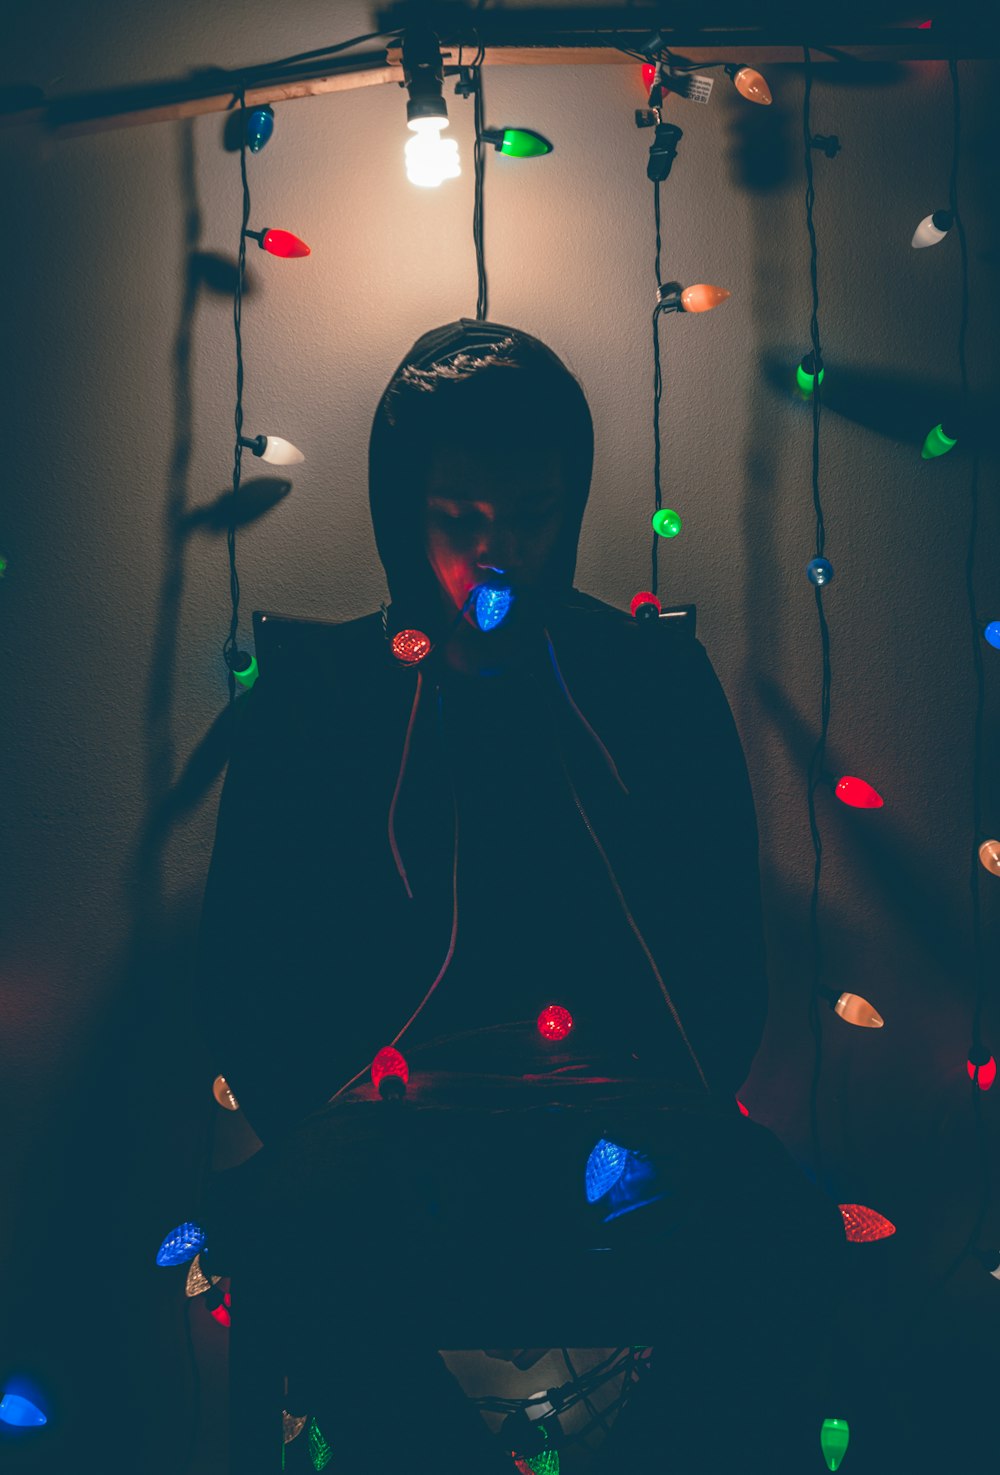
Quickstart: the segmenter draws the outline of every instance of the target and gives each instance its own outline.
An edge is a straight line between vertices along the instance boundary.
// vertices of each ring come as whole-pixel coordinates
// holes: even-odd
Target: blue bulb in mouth
[[[476,589],[474,608],[476,621],[481,631],[488,631],[500,625],[507,616],[513,603],[513,593],[509,587],[483,584]]]

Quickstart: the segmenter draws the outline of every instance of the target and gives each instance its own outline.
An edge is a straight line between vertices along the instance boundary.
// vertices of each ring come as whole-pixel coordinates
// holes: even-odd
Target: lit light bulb
[[[247,119],[247,139],[251,152],[256,153],[263,149],[272,135],[274,126],[274,113],[272,108],[268,105],[252,108]]]
[[[298,463],[304,461],[304,454],[288,441],[276,436],[261,435],[251,438],[239,436],[239,444],[270,464],[282,465]]]
[[[1000,620],[996,620],[988,623],[984,630],[984,637],[990,645],[1000,650]]]
[[[849,1427],[846,1420],[828,1418],[823,1421],[820,1438],[822,1451],[829,1470],[836,1471],[839,1467],[849,1443]]]
[[[873,1242],[890,1236],[896,1232],[894,1225],[880,1214],[866,1206],[855,1204],[843,1204],[839,1206],[844,1222],[846,1239],[851,1242],[860,1243]]]
[[[984,1091],[989,1090],[995,1082],[997,1073],[997,1066],[994,1058],[983,1046],[973,1049],[967,1062],[967,1071],[970,1079],[975,1079],[980,1089]]]
[[[852,807],[865,808],[874,808],[883,807],[884,801],[874,788],[863,779],[852,776],[842,776],[835,786],[836,796],[844,803]]]
[[[246,689],[251,689],[257,680],[259,673],[258,663],[251,653],[240,650],[227,652],[226,657],[227,664],[233,672],[236,682]]]
[[[993,839],[988,839],[981,844],[978,851],[979,858],[983,866],[994,875],[1000,876],[1000,841]]]
[[[401,1099],[405,1096],[409,1075],[408,1065],[402,1054],[393,1047],[384,1047],[377,1052],[371,1067],[372,1082],[384,1100]]]
[[[946,454],[957,444],[958,437],[951,435],[942,422],[935,426],[928,433],[923,444],[921,455],[922,459],[934,459]]]
[[[540,134],[533,130],[507,128],[502,130],[483,130],[479,135],[479,141],[486,143],[492,143],[497,151],[514,158],[538,157],[552,152],[554,146]]]
[[[37,1427],[47,1423],[47,1417],[32,1401],[20,1395],[7,1393],[0,1400],[0,1421],[15,1427]]]
[[[333,1451],[323,1435],[315,1419],[311,1419],[308,1431],[308,1441],[310,1458],[316,1471],[321,1472],[333,1457]]]
[[[296,258],[311,255],[311,248],[297,236],[285,230],[266,228],[261,231],[246,230],[245,234],[257,241],[259,246],[268,253],[281,258]]]
[[[513,594],[510,588],[485,584],[478,587],[475,597],[475,617],[480,630],[488,631],[500,625],[507,616],[513,603]]]
[[[647,591],[643,591],[634,595],[630,603],[630,611],[633,617],[640,621],[657,619],[661,611],[661,603],[657,596]]]
[[[282,1417],[283,1431],[283,1441],[286,1445],[291,1442],[301,1434],[308,1420],[308,1415],[298,1416],[292,1415],[283,1409]]]
[[[566,1037],[573,1027],[573,1019],[570,1011],[560,1005],[550,1005],[541,1011],[536,1022],[539,1032],[544,1038],[552,1040],[560,1040]]]
[[[437,187],[446,179],[459,177],[461,173],[457,141],[452,138],[441,138],[441,131],[447,124],[447,119],[419,118],[412,121],[409,125],[414,132],[404,148],[407,177],[410,182],[421,187]]]
[[[911,242],[911,246],[916,249],[927,248],[940,242],[951,228],[954,218],[950,211],[943,210],[934,212],[922,220],[914,232]]]
[[[745,1117],[749,1117],[750,1113],[747,1107],[736,1097],[736,1102],[740,1112]]]
[[[399,632],[392,638],[391,647],[393,656],[401,663],[407,665],[415,665],[425,658],[431,650],[431,641],[424,632],[414,629],[407,629]]]
[[[221,1325],[227,1328],[231,1327],[231,1296],[230,1292],[217,1285],[210,1290],[206,1297],[206,1305],[214,1319]]]
[[[198,1252],[205,1248],[205,1231],[195,1223],[186,1221],[171,1231],[164,1239],[156,1255],[156,1264],[160,1266],[173,1266],[187,1262]]]
[[[655,81],[657,68],[655,64],[651,64],[647,63],[642,66],[642,77],[644,88],[648,94]]]
[[[850,992],[843,992],[833,1005],[834,1010],[845,1022],[859,1027],[880,1028],[884,1026],[884,1020],[869,1002],[861,996]]]
[[[588,1203],[595,1203],[607,1193],[621,1178],[625,1170],[629,1150],[602,1137],[589,1154],[585,1169],[585,1192]]]
[[[814,585],[821,587],[831,582],[834,576],[833,566],[825,558],[814,558],[807,563],[806,570],[808,578]]]
[[[239,1111],[239,1105],[224,1076],[220,1074],[214,1079],[212,1088],[214,1097],[220,1106],[231,1111]]]
[[[712,309],[730,297],[731,293],[726,289],[709,284],[699,283],[683,288],[677,283],[666,283],[659,286],[657,295],[660,308],[665,311],[704,312]]]
[[[796,371],[796,379],[798,387],[804,396],[809,397],[813,394],[817,378],[816,371],[816,360],[814,354],[810,351],[801,359]],[[825,377],[825,369],[820,361],[818,380],[821,385]]]
[[[727,75],[732,79],[737,90],[743,97],[752,102],[768,106],[773,100],[768,84],[762,74],[749,66],[729,64],[724,69]]]
[[[669,538],[677,536],[681,530],[682,525],[681,520],[677,512],[671,509],[660,508],[654,513],[651,519],[652,528],[660,537]]]
[[[194,1297],[205,1293],[218,1283],[221,1277],[214,1274],[211,1278],[206,1277],[201,1267],[200,1254],[195,1256],[188,1270],[185,1286],[185,1296]]]

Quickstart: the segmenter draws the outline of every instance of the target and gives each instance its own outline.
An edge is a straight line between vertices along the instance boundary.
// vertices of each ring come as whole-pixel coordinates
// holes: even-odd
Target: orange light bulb
[[[681,304],[684,311],[691,312],[701,312],[711,310],[731,296],[730,292],[726,289],[708,284],[700,283],[689,286],[681,292]]]
[[[854,993],[846,992],[841,994],[834,1006],[835,1012],[846,1022],[860,1027],[879,1028],[884,1027],[884,1019],[865,998]]]
[[[768,106],[773,100],[768,84],[762,74],[752,68],[744,66],[738,70],[733,78],[734,84],[741,95],[749,101]]]
[[[213,1094],[218,1104],[228,1110],[233,1111],[239,1110],[239,1104],[225,1078],[220,1073],[213,1082]]]
[[[1000,841],[993,839],[988,839],[981,844],[978,852],[981,863],[988,871],[995,875],[1000,876]]]

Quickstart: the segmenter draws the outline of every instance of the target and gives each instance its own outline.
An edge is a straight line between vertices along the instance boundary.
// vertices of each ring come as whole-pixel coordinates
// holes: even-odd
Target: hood
[[[583,389],[554,352],[534,336],[500,323],[463,318],[432,329],[420,336],[394,370],[376,409],[369,442],[369,502],[377,549],[386,575],[392,608],[390,618],[392,631],[412,627],[424,630],[434,641],[443,634],[437,582],[423,549],[423,491],[420,476],[414,476],[415,455],[412,426],[422,399],[417,371],[451,362],[461,372],[466,354],[472,361],[489,351],[525,367],[533,377],[541,375],[547,388],[543,402],[552,416],[552,436],[563,442],[569,470],[569,505],[560,535],[545,569],[540,604],[546,608],[562,602],[571,593],[580,529],[589,491],[593,458],[593,426]],[[498,371],[487,366],[478,373],[496,375]]]

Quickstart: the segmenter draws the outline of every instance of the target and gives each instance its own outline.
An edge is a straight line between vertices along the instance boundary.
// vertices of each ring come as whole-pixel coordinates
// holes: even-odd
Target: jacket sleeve
[[[658,721],[663,737],[660,764],[653,764],[645,798],[652,804],[658,844],[666,854],[670,884],[663,902],[663,958],[677,980],[677,1007],[713,1091],[731,1096],[746,1077],[761,1040],[767,1012],[768,986],[760,882],[758,834],[753,796],[740,739],[726,696],[702,644],[686,637],[672,646],[662,671]]]
[[[295,816],[301,813],[300,766],[296,761],[295,734],[299,729],[294,694],[263,672],[250,692],[237,700],[230,758],[219,805],[214,846],[204,892],[196,956],[196,991],[202,1023],[216,1069],[224,1075],[254,1131],[266,1143],[325,1102],[325,1075],[319,1040],[297,1017],[287,974],[296,967],[293,940],[302,905]]]

